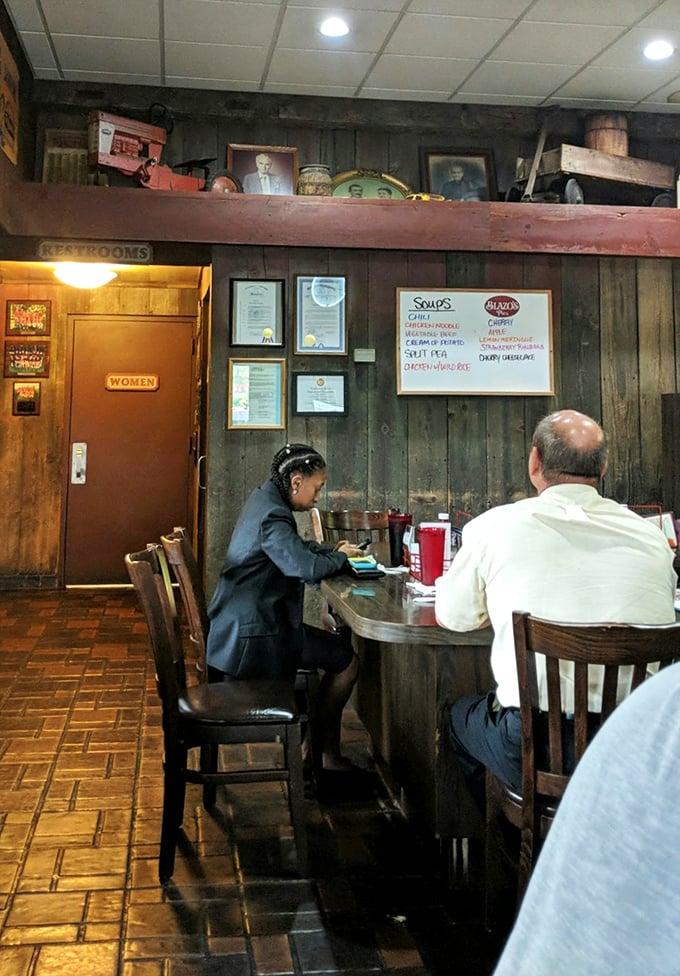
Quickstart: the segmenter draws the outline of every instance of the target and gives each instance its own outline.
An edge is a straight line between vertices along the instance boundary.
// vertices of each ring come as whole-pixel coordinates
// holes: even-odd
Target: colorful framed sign
[[[41,383],[30,381],[22,380],[13,382],[12,409],[13,416],[36,416],[40,414],[41,398]]]
[[[6,340],[4,346],[4,377],[30,377],[43,378],[49,376],[49,368],[50,346],[49,342],[32,342],[18,341],[14,342]]]
[[[285,425],[285,359],[230,359],[228,373],[228,396],[227,429],[283,429]]]
[[[51,301],[20,301],[8,300],[6,304],[6,325],[5,332],[7,336],[49,336],[51,328]]]

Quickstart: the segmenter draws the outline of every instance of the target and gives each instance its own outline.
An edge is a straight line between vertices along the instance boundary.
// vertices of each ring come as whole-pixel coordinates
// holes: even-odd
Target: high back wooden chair
[[[206,643],[209,625],[206,598],[199,567],[185,527],[175,527],[171,533],[161,536],[161,542],[167,561],[178,584],[189,627],[189,634],[196,656],[196,667],[203,681],[207,679]],[[301,669],[297,671],[295,686],[298,697],[298,706],[303,730],[307,730],[313,721],[320,681],[319,673],[314,669]],[[312,753],[312,760],[316,769],[318,757],[310,734],[308,745]]]
[[[195,651],[197,669],[205,679],[207,674],[206,657],[206,641],[209,624],[206,597],[198,564],[186,528],[176,526],[171,533],[161,536],[161,542],[168,563],[179,586],[183,606],[185,610],[189,631],[189,636]]]
[[[351,509],[344,510],[318,510],[319,521],[321,526],[322,538],[316,541],[338,542],[341,538],[358,544],[368,538],[372,541],[385,541],[388,537],[388,512]],[[312,523],[314,526],[314,515],[312,515]]]
[[[178,833],[182,823],[187,782],[203,784],[203,805],[209,807],[215,802],[217,786],[221,784],[286,781],[291,820],[296,844],[299,870],[304,877],[307,873],[307,840],[305,831],[300,719],[291,683],[283,680],[205,682],[187,687],[184,650],[179,624],[169,597],[163,547],[157,544],[125,556],[125,563],[145,616],[155,663],[157,688],[162,707],[163,741],[163,803],[159,863],[159,879],[163,885],[172,877]],[[218,747],[223,744],[263,742],[280,744],[283,756],[282,765],[224,770],[218,770]],[[189,757],[194,750],[200,753],[199,769],[190,768]]]
[[[517,866],[517,908],[521,902],[538,852],[574,770],[593,736],[620,702],[656,669],[680,660],[680,625],[656,627],[610,624],[566,624],[543,620],[526,613],[513,613],[514,639],[519,682],[522,738],[522,791],[517,795],[487,770],[486,785],[486,913],[487,927],[492,928],[497,918],[497,897],[503,874],[502,818],[509,820],[520,832],[520,848]],[[589,711],[589,693],[597,687],[598,709]]]

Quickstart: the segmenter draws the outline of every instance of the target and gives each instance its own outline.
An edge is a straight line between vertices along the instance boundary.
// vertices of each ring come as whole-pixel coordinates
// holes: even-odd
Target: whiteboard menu
[[[529,290],[511,291],[441,289],[437,290],[398,288],[397,293],[397,394],[417,394],[550,395],[554,392],[552,346],[552,295],[550,291]]]

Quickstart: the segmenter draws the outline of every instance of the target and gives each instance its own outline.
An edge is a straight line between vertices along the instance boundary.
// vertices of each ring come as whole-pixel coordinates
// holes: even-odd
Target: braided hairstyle
[[[272,461],[270,478],[287,502],[291,491],[291,476],[298,472],[307,478],[315,471],[326,469],[326,460],[314,449],[306,444],[287,444],[277,452]]]

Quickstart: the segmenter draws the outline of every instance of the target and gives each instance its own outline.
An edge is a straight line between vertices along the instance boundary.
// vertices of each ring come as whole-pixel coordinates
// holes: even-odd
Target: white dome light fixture
[[[341,17],[334,16],[328,18],[322,22],[319,29],[320,33],[327,37],[345,37],[349,32],[349,26]]]
[[[648,43],[643,50],[644,56],[649,60],[658,61],[667,59],[675,53],[675,49],[669,41],[661,39],[657,39]]]
[[[100,287],[110,282],[117,277],[117,273],[110,265],[94,263],[60,262],[54,267],[54,275],[63,283],[75,288],[91,289]]]

